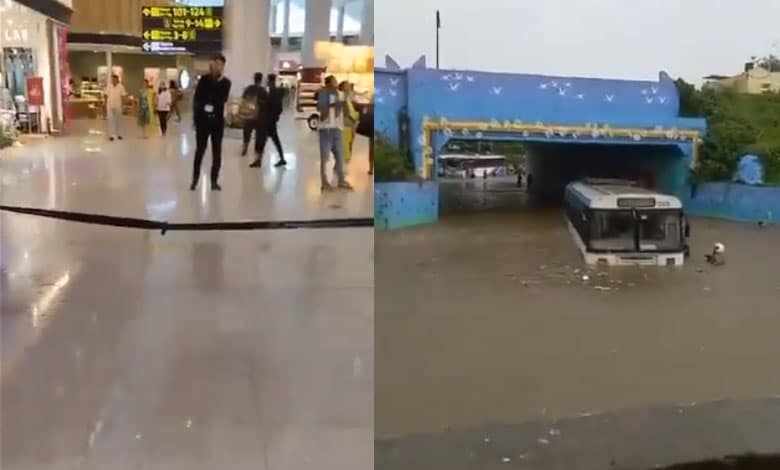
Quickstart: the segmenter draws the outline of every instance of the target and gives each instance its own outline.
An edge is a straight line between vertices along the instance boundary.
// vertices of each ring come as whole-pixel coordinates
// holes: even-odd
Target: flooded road
[[[777,358],[780,353],[780,230],[711,220],[692,220],[692,257],[683,268],[634,268],[587,270],[566,229],[560,209],[531,210],[518,203],[490,205],[504,197],[516,200],[517,194],[496,192],[467,196],[455,202],[447,195],[440,224],[402,231],[375,234],[375,361],[375,427],[378,440],[468,432],[497,422],[513,424],[557,420],[668,405],[755,399],[780,393]],[[720,267],[707,266],[703,258],[716,241],[726,244],[727,265]],[[484,207],[482,212],[462,208]],[[376,463],[384,462],[379,451]]]

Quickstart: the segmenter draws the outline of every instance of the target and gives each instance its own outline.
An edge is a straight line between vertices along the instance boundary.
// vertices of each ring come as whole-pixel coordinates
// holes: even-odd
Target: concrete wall
[[[687,179],[689,164],[689,158],[683,149],[676,145],[645,145],[615,144],[611,145],[556,143],[534,143],[525,145],[528,150],[528,170],[533,176],[534,182],[531,194],[544,199],[555,199],[560,197],[566,184],[572,181],[586,177],[607,178],[626,178],[642,182],[642,184],[665,193],[673,194],[683,197],[687,194]]]
[[[399,113],[406,108],[410,125],[410,142],[413,159],[417,169],[425,169],[423,122],[438,122],[441,128],[434,131],[430,144],[435,158],[450,138],[521,140],[530,148],[530,166],[535,188],[546,188],[550,194],[559,193],[565,183],[582,174],[593,176],[627,176],[631,173],[648,176],[661,191],[684,196],[693,149],[690,138],[681,137],[677,131],[686,130],[702,133],[707,129],[704,119],[679,118],[679,96],[675,83],[667,74],[661,73],[658,81],[635,81],[429,69],[420,67],[404,70],[375,69],[375,125],[378,132],[399,144]],[[413,220],[416,204],[408,201],[403,204],[395,204],[396,218],[406,217],[402,212],[408,209]],[[450,130],[446,124],[452,121],[475,123],[479,130]],[[542,131],[512,131],[528,124]],[[626,134],[603,132],[606,127],[625,130]],[[575,126],[587,130],[568,131],[562,131],[560,126]],[[381,198],[397,201],[394,189]],[[642,131],[659,131],[654,137]]]
[[[740,184],[721,182],[723,183],[704,183],[697,186],[695,194],[686,201],[686,209],[691,215],[720,218],[744,222],[754,222],[763,221],[776,224],[780,223],[780,187],[759,187]]]
[[[730,88],[739,93],[761,94],[767,91],[776,92],[780,92],[780,72],[770,72],[762,68],[756,68],[752,70],[735,76],[722,79],[713,82],[712,85],[722,88]]]
[[[422,142],[420,135],[424,118],[454,120],[540,123],[550,125],[564,125],[607,124],[613,127],[671,128],[705,130],[705,120],[679,118],[679,97],[676,86],[669,76],[661,72],[658,81],[633,81],[517,74],[505,74],[470,71],[437,70],[418,68],[401,71],[379,69],[375,71],[377,96],[376,120],[379,131],[391,137],[397,135],[397,114],[403,106],[408,108],[412,132],[412,150],[418,164],[422,164]]]
[[[439,191],[438,184],[434,181],[421,182],[375,183],[375,198],[374,211],[375,227],[380,230],[398,229],[435,222],[438,218],[439,208]]]
[[[407,87],[407,79],[406,72],[400,71],[375,71],[375,129],[393,142],[397,143],[399,138],[398,117],[400,110],[408,104]]]

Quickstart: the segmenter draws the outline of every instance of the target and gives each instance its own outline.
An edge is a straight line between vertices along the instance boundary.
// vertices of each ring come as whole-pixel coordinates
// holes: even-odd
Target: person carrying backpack
[[[278,133],[277,125],[283,110],[283,91],[275,85],[277,78],[275,74],[268,74],[268,88],[266,105],[257,120],[256,149],[257,154],[256,159],[249,167],[256,168],[261,167],[265,144],[269,137],[274,144],[278,153],[278,160],[274,166],[278,167],[285,166],[286,162],[281,142]]]
[[[239,117],[242,121],[243,125],[243,144],[241,156],[246,156],[253,131],[258,129],[258,122],[268,97],[267,92],[262,84],[263,78],[263,73],[254,73],[253,84],[246,87],[242,94],[242,99],[239,108]],[[256,139],[255,150],[258,150],[260,135],[256,133]],[[264,144],[265,138],[262,138]]]

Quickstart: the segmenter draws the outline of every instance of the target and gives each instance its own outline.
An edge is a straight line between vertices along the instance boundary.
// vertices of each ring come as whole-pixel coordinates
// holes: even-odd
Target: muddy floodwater
[[[480,182],[470,183],[473,194],[464,196],[462,186],[449,191],[440,224],[375,235],[375,426],[377,439],[400,439],[406,436],[464,432],[494,423],[519,424],[678,404],[708,403],[720,400],[749,400],[780,395],[780,229],[702,219],[692,220],[692,256],[683,268],[585,268],[570,237],[560,208],[529,209],[508,186],[482,187]],[[704,256],[717,241],[725,244],[727,264],[717,268],[704,263]]]

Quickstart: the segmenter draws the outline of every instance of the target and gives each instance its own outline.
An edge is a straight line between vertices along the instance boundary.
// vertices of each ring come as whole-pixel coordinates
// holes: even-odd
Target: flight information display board
[[[220,52],[222,48],[223,14],[224,7],[168,6],[142,6],[142,26],[143,50],[150,53],[182,53],[207,54]]]

